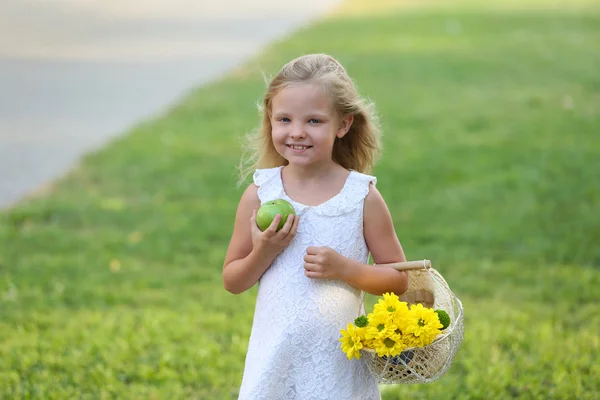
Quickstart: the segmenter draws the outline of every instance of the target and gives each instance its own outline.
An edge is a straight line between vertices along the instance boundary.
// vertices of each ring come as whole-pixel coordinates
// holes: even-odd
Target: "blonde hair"
[[[288,161],[276,151],[271,138],[272,127],[271,122],[272,100],[282,89],[290,85],[302,83],[316,83],[330,95],[335,109],[341,116],[354,115],[354,120],[347,134],[341,138],[336,138],[331,158],[346,169],[369,174],[379,154],[380,148],[380,132],[372,103],[368,102],[359,95],[355,85],[342,65],[334,58],[325,54],[312,54],[299,57],[285,64],[269,84],[260,108],[262,118],[260,127],[246,136],[245,152],[240,163],[240,185],[255,169],[276,167],[286,165]]]

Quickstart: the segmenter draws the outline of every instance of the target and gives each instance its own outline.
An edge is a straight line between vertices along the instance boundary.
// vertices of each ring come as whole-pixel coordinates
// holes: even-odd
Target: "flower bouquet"
[[[463,318],[462,305],[449,289],[445,280],[425,261],[417,266],[416,262],[389,264],[389,266],[409,272],[409,289],[399,297],[393,293],[385,293],[368,315],[361,315],[341,331],[341,348],[349,359],[365,357],[369,369],[379,383],[419,383],[432,382],[444,374],[449,367],[462,342],[463,332]]]

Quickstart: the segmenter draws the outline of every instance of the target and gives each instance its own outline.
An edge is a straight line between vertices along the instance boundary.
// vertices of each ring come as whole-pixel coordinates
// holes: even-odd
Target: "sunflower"
[[[417,304],[411,306],[407,323],[402,330],[405,340],[409,345],[421,347],[431,343],[440,332],[442,325],[439,320],[438,316],[433,309],[423,307],[422,304]]]
[[[363,337],[361,334],[363,331],[353,325],[349,323],[346,330],[341,330],[342,337],[338,339],[341,343],[341,347],[344,352],[350,361],[354,357],[359,360],[361,356],[360,350],[364,347],[362,341]]]

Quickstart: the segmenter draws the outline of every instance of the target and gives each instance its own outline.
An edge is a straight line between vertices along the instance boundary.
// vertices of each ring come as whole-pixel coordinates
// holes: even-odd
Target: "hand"
[[[319,279],[343,279],[346,266],[347,259],[336,251],[328,247],[308,247],[304,259],[305,275],[310,278]]]
[[[269,227],[264,232],[260,230],[256,222],[257,209],[255,209],[251,218],[251,231],[253,248],[260,252],[262,252],[270,257],[275,257],[285,249],[292,240],[296,233],[299,221],[299,216],[289,215],[287,220],[282,228],[277,232],[277,228],[282,217],[280,214],[276,215]]]

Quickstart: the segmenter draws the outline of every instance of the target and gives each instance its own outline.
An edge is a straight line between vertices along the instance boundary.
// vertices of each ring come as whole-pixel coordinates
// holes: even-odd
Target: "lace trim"
[[[280,171],[282,167],[275,167],[277,168],[261,169],[257,169],[253,176],[253,181],[258,187],[257,193],[262,205],[266,202],[280,198],[283,198],[283,187],[280,183]]]
[[[261,204],[279,198],[283,198],[289,201],[297,211],[298,214],[302,214],[310,209],[320,215],[331,216],[337,216],[342,215],[351,211],[358,206],[362,206],[362,202],[369,192],[369,184],[372,182],[374,186],[378,182],[376,177],[360,173],[352,170],[341,191],[330,199],[319,205],[315,206],[309,206],[298,202],[290,198],[285,192],[281,176],[281,169],[284,167],[276,167],[267,169],[257,169],[253,175],[254,182],[258,187],[258,194]]]

